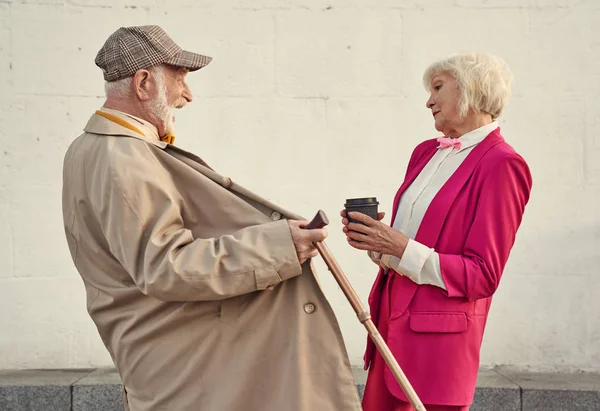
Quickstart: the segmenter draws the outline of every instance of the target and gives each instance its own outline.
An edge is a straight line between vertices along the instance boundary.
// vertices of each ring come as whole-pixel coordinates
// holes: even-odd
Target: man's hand
[[[302,264],[308,259],[316,256],[318,253],[314,244],[316,242],[323,241],[327,236],[327,232],[325,228],[317,229],[306,229],[302,228],[309,224],[309,221],[288,220],[288,223],[300,265]]]

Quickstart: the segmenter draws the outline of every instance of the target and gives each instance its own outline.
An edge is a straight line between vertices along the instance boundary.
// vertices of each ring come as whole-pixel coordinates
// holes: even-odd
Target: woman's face
[[[434,117],[436,131],[437,130],[441,132],[448,137],[457,137],[461,134],[455,135],[462,122],[461,118],[458,111],[459,95],[456,79],[449,74],[445,73],[435,74],[431,81],[430,91],[430,96],[426,103],[427,108],[431,110]]]

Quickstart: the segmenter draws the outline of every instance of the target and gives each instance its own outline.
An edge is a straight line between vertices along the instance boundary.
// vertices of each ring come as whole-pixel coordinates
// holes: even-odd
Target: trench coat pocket
[[[460,333],[466,331],[468,327],[468,324],[466,314],[462,312],[443,312],[437,313],[428,312],[424,313],[411,313],[409,322],[409,326],[412,331],[422,333]]]

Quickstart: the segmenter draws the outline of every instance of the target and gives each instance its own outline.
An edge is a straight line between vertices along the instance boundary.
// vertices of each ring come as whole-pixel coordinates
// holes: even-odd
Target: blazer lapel
[[[396,216],[400,200],[402,195],[411,184],[437,151],[432,149],[430,153],[425,153],[414,167],[409,170],[403,182],[397,192],[394,199],[392,209],[392,217],[390,226],[393,226]],[[384,270],[380,269],[372,288],[368,300],[371,314],[376,322],[379,315],[379,304],[385,281]],[[416,290],[416,284],[409,280],[404,288],[406,292],[405,298],[409,303]],[[402,306],[407,305],[402,300],[400,302]],[[395,306],[399,301],[394,301]],[[402,281],[401,277],[399,280]]]
[[[423,220],[415,237],[415,240],[429,247],[434,248],[436,244],[449,211],[458,194],[469,179],[477,165],[487,152],[496,145],[504,141],[498,128],[492,132],[480,143],[472,150],[463,162],[435,196],[425,214]]]
[[[435,153],[436,151],[432,149],[431,153],[426,153],[414,167],[409,170],[403,182],[397,192],[394,199],[392,209],[392,217],[390,226],[393,226],[395,220],[400,199],[402,195],[419,174]],[[385,279],[384,270],[380,268],[368,298],[370,313],[376,325],[378,325],[379,317],[379,304],[381,300],[381,295],[384,290]],[[418,286],[413,282],[408,280],[403,288],[403,292],[393,303],[394,311],[396,311],[395,307],[399,304],[404,307],[402,311],[406,309]],[[375,347],[371,339],[367,337],[367,345],[363,359],[364,361],[364,369],[367,370],[371,363],[372,357]],[[398,280],[402,281],[402,276]]]
[[[398,210],[398,206],[402,195],[406,190],[412,183],[431,159],[436,152],[436,150],[432,150],[431,152],[424,155],[416,165],[412,169],[408,171],[407,175],[404,181],[398,190],[395,196],[392,209],[392,213],[391,226],[393,226],[395,221],[396,215]]]
[[[435,152],[430,155],[432,156],[427,155],[412,169],[408,171],[405,179],[395,195],[392,208],[392,217],[390,226],[393,226],[396,216],[399,202],[402,195],[418,175]],[[383,284],[383,269],[380,269],[369,296],[368,300],[370,304],[379,300],[380,295]],[[376,304],[371,307],[371,313],[377,318],[377,312],[376,312],[377,304]]]

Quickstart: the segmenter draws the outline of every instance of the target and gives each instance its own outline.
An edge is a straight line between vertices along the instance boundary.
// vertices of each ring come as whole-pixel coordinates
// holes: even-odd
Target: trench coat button
[[[312,303],[308,303],[304,305],[304,310],[307,314],[311,314],[315,312],[316,310],[316,306]]]
[[[281,215],[279,212],[273,211],[271,215],[271,219],[274,221],[276,221],[280,220],[282,216]]]
[[[232,182],[231,178],[227,177],[223,177],[222,182],[221,180],[221,185],[226,188],[230,188],[232,186]]]

